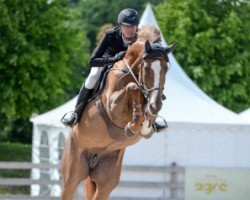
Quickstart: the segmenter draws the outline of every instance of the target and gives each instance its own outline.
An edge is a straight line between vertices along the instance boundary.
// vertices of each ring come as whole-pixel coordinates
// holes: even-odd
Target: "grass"
[[[30,144],[12,143],[0,143],[0,153],[1,151],[0,157],[0,161],[7,161],[11,162],[12,161],[27,162],[31,162],[31,146]],[[0,177],[13,178],[29,178],[30,176],[30,170],[15,170],[13,169],[9,170],[5,169],[1,169],[0,172]],[[0,186],[0,194],[29,194],[30,192],[30,187],[28,186]]]

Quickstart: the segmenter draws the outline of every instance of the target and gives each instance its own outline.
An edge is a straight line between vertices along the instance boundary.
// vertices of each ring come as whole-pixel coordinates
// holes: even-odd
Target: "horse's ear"
[[[174,43],[169,46],[168,46],[165,48],[164,48],[167,54],[168,54],[173,51],[177,43],[178,42],[174,42]]]
[[[145,44],[145,51],[146,53],[150,52],[151,49],[152,51],[152,48],[149,41],[147,40]]]

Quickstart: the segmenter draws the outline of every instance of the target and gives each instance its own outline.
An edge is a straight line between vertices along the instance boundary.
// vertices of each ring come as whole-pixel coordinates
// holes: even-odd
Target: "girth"
[[[100,98],[98,98],[96,102],[96,105],[99,112],[105,122],[106,125],[109,131],[111,138],[117,141],[121,141],[125,140],[130,139],[137,135],[132,136],[132,137],[128,137],[126,133],[125,132],[124,128],[120,128],[113,123],[112,122],[108,115],[104,109]]]

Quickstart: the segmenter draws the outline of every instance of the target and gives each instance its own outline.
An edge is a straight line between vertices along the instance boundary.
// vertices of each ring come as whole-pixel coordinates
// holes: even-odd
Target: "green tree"
[[[104,37],[105,33],[107,30],[112,28],[113,26],[113,24],[109,23],[107,24],[103,24],[105,25],[101,26],[99,31],[96,37],[96,45],[98,45],[103,37]]]
[[[164,0],[125,0],[127,1],[122,0],[118,0],[114,1],[106,0],[98,1],[100,0],[90,0],[82,1],[78,0],[76,4],[76,5],[80,7],[82,14],[82,18],[88,38],[91,40],[91,49],[95,48],[96,44],[95,43],[96,36],[99,31],[99,28],[105,24],[110,23],[114,25],[118,24],[117,23],[117,17],[120,11],[126,8],[131,8],[136,9],[141,15],[145,8],[147,3],[151,3],[151,4],[155,5],[163,1]]]
[[[170,0],[158,5],[154,8],[157,19],[163,33],[168,42],[179,41],[178,47],[174,53],[178,61],[191,78],[210,96],[225,106],[235,111],[241,111],[250,106],[250,33],[250,20],[249,16],[250,10],[250,3],[243,2],[239,0],[225,0],[221,1],[213,0],[188,0]]]
[[[67,98],[64,92],[79,89],[82,79],[81,73],[74,73],[77,71],[81,71],[88,61],[89,53],[89,42],[82,28],[79,24],[80,15],[77,9],[69,7],[63,0],[53,0],[50,4],[45,0],[29,0],[25,1],[17,0],[0,0],[0,98],[0,125],[6,131],[1,131],[1,135],[8,133],[14,128],[11,125],[16,124],[16,120],[23,120],[27,121],[33,112],[40,113],[59,105],[63,103]]]

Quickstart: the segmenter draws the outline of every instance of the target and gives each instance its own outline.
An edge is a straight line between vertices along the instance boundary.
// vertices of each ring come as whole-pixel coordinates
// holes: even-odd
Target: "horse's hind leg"
[[[96,191],[93,200],[108,200],[110,195],[113,190],[117,186],[119,182],[122,164],[123,157],[125,149],[121,149],[121,150],[114,151],[102,158],[100,160],[97,165],[93,170],[90,175],[90,176],[95,183],[96,185]]]
[[[61,200],[71,200],[74,194],[77,187],[81,181],[87,178],[89,170],[88,167],[87,161],[85,157],[85,156],[80,154],[77,148],[77,145],[72,135],[72,133],[67,140],[65,144],[65,146],[63,154],[61,167],[62,171],[63,184],[61,196]]]
[[[96,186],[95,182],[92,181],[90,177],[88,177],[84,182],[84,189],[86,200],[93,200],[93,198],[95,194],[96,190]]]

